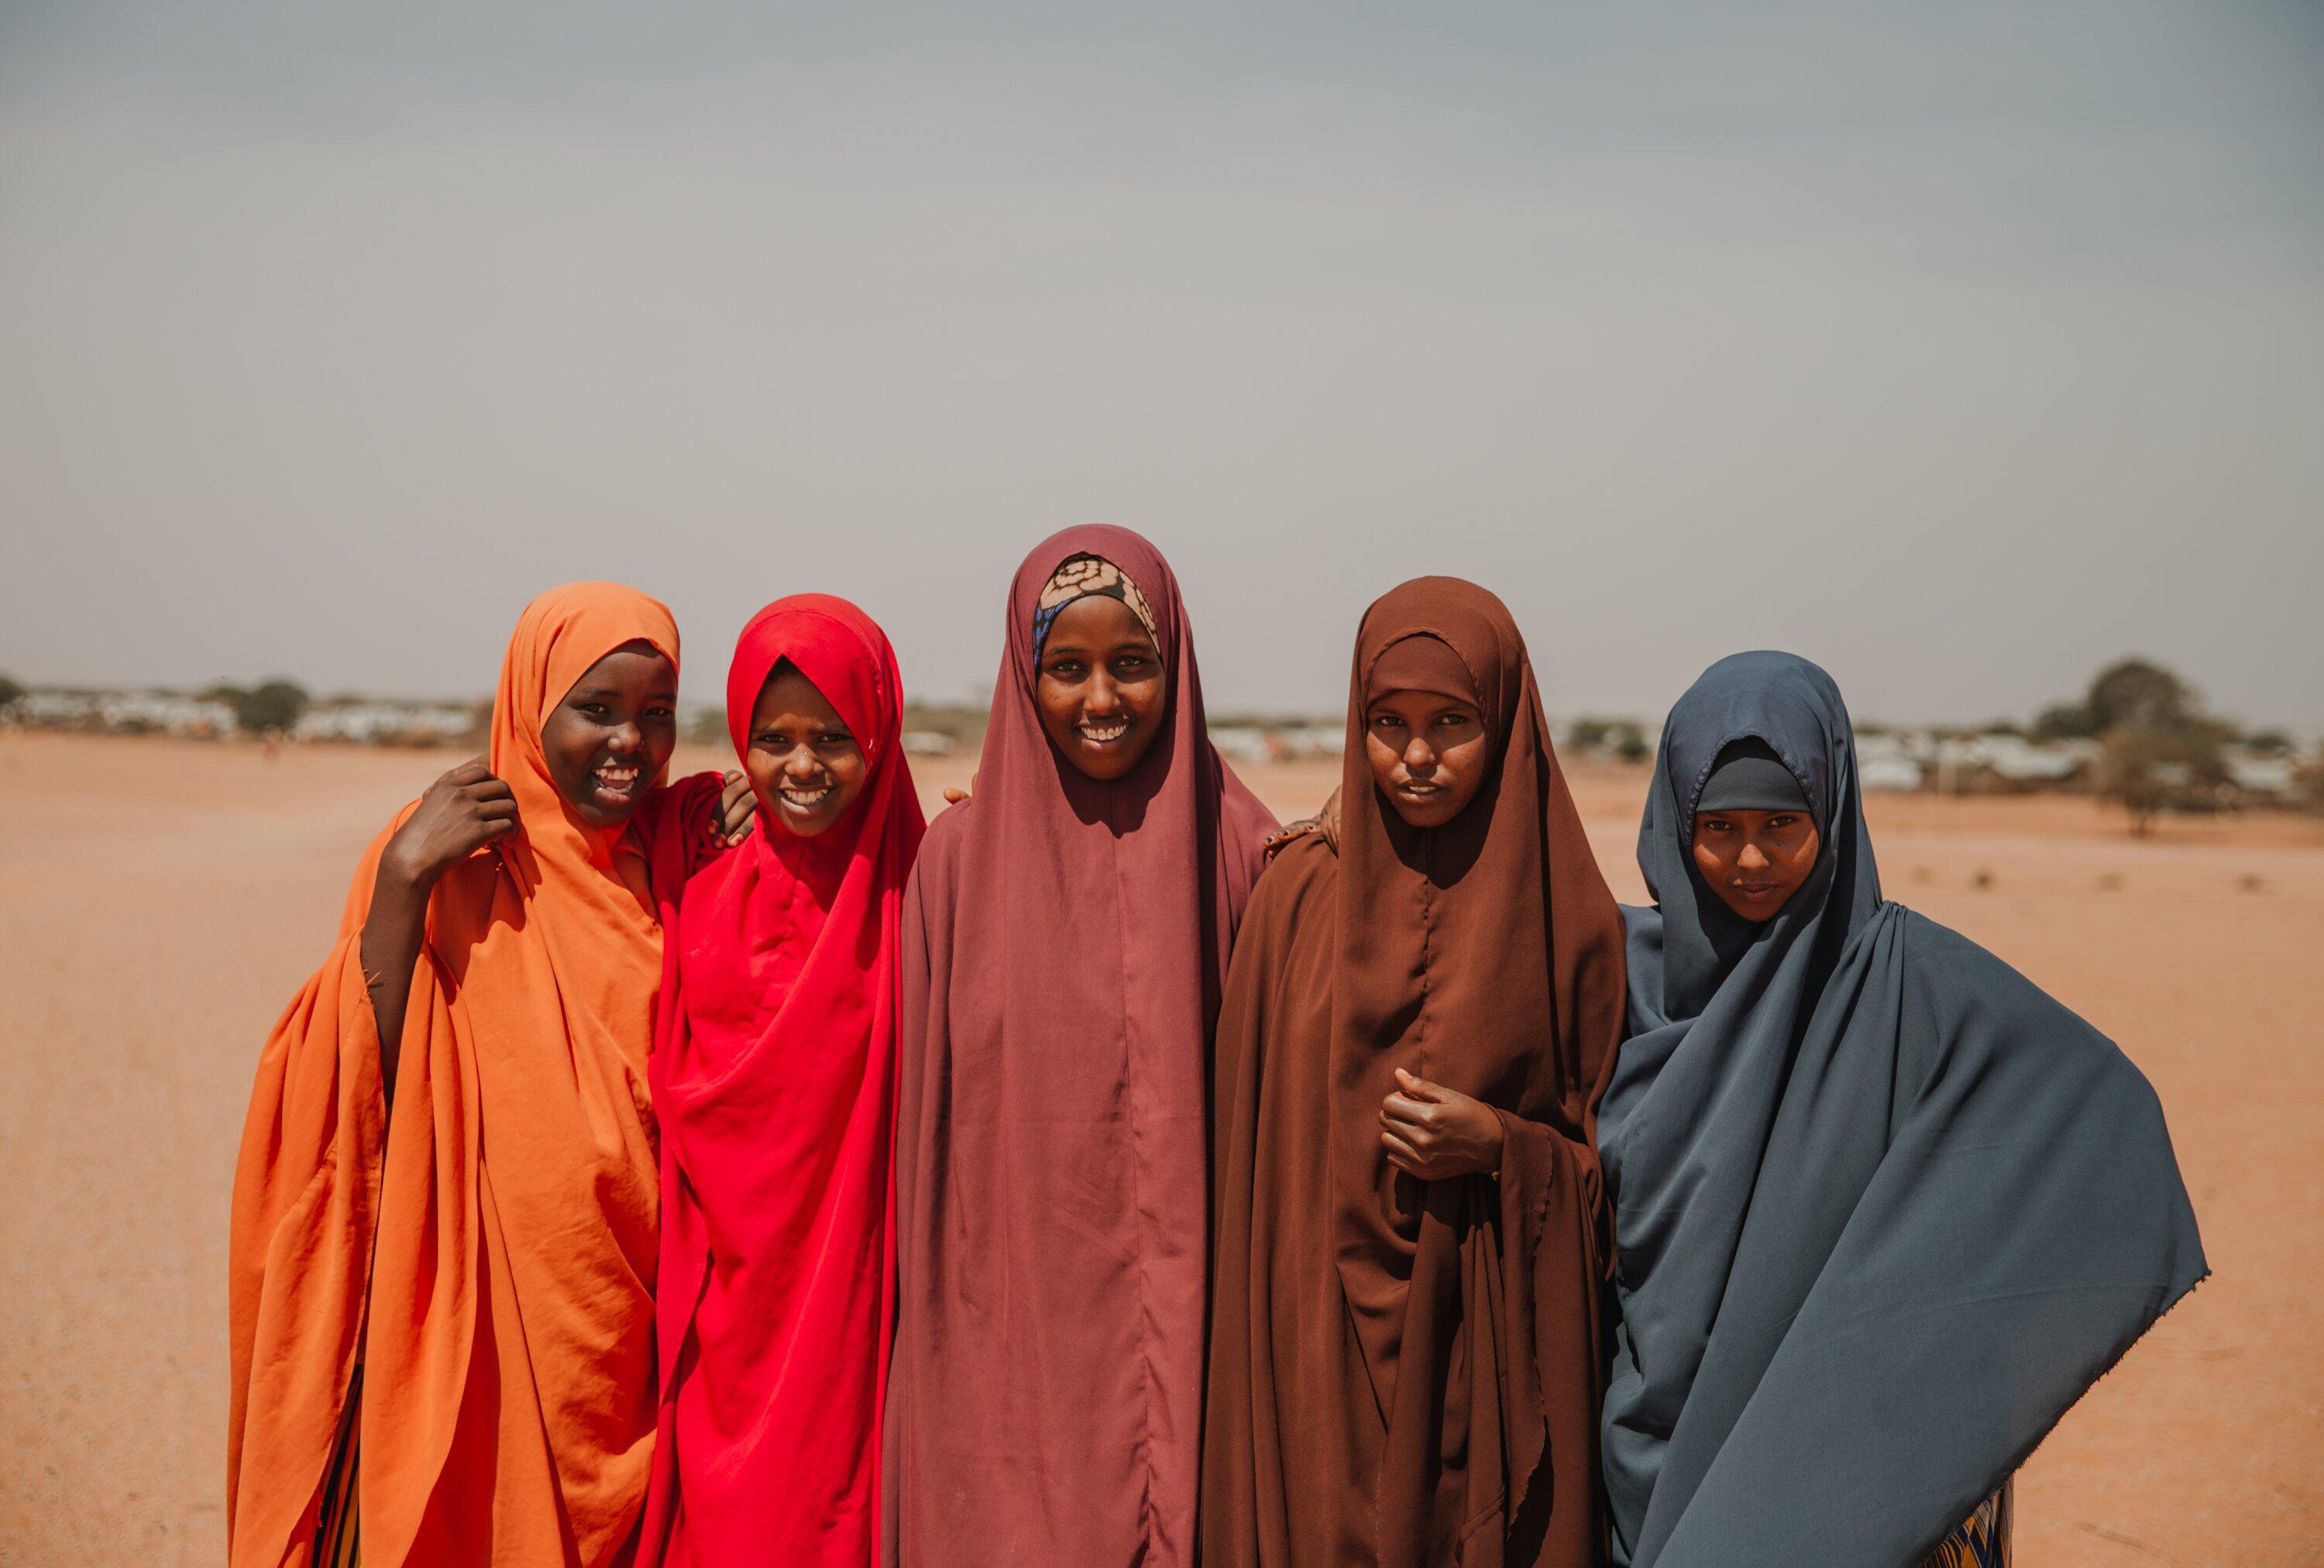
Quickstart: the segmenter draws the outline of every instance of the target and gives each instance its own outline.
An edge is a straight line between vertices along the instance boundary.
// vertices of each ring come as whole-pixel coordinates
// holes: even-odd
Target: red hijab
[[[653,1091],[662,1130],[664,1214],[659,1300],[661,1433],[645,1529],[645,1561],[860,1565],[871,1561],[876,1521],[878,1433],[893,1315],[890,1165],[893,1133],[899,904],[925,826],[900,742],[902,700],[897,661],[884,632],[855,605],[829,595],[802,594],[767,605],[742,631],[729,675],[726,714],[738,757],[747,752],[752,709],[779,661],[796,666],[841,715],[864,752],[869,777],[847,816],[817,838],[797,837],[761,806],[754,831],[740,848],[696,874],[664,908],[669,955],[653,1060]]]

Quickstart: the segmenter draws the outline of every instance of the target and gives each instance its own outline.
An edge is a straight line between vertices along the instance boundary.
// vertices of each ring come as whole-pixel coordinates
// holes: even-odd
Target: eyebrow
[[[1043,655],[1045,659],[1054,652],[1067,651],[1086,653],[1101,646],[1102,651],[1112,653],[1136,651],[1159,657],[1159,650],[1153,641],[1139,634],[1126,637],[1108,644],[1095,645],[1072,636],[1054,636],[1044,645]]]
[[[1148,645],[1138,643],[1094,645],[1061,639],[1054,639],[1043,648],[1041,661],[1045,663],[1056,658],[1067,656],[1084,658],[1113,656],[1127,651],[1148,653],[1152,651]]]

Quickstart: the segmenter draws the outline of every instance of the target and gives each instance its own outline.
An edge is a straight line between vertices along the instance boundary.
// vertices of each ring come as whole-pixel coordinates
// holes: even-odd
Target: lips
[[[632,799],[643,786],[643,770],[641,764],[634,762],[607,762],[593,770],[589,776],[594,789],[599,795],[619,801]]]
[[[1132,727],[1130,719],[1122,718],[1108,721],[1080,720],[1076,726],[1077,732],[1087,744],[1101,746],[1114,744],[1125,739]]]
[[[821,807],[834,793],[834,785],[826,783],[813,789],[803,789],[787,785],[779,787],[778,793],[784,805],[802,814],[810,814]]]

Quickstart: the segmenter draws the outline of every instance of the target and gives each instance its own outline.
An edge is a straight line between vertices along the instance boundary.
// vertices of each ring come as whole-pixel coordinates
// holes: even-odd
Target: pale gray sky
[[[668,598],[687,635],[689,695],[713,699],[740,622],[766,598],[811,587],[855,597],[890,627],[915,689],[956,696],[992,678],[1006,580],[1025,548],[1069,521],[1117,521],[1152,535],[1185,582],[1213,707],[1336,708],[1363,604],[1417,571],[1465,574],[1500,591],[1526,629],[1553,710],[1658,713],[1702,664],[1741,646],[1792,647],[1831,666],[1860,715],[1924,720],[2028,712],[2126,650],[2164,658],[2243,716],[2324,729],[2324,14],[2304,0],[1848,5],[1268,5],[891,6],[7,0],[0,16],[0,668],[26,680],[200,683],[287,671],[319,689],[484,694],[514,612],[537,587],[579,576],[619,576]]]

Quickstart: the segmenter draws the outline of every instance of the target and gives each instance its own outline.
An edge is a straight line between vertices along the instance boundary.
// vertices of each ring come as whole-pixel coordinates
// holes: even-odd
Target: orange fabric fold
[[[647,862],[667,791],[650,798],[627,832],[607,834],[570,816],[548,771],[540,740],[542,721],[587,668],[622,644],[642,640],[678,661],[678,632],[666,608],[632,589],[594,582],[551,590],[527,606],[509,645],[493,711],[489,766],[515,793],[521,829],[450,870],[435,888],[406,1012],[392,1121],[382,1104],[378,1043],[358,949],[380,855],[410,807],[372,844],[356,872],[333,953],[277,1023],[263,1051],[235,1177],[230,1262],[232,1379],[226,1504],[234,1568],[275,1568],[309,1559],[318,1490],[355,1367],[362,1362],[360,1500],[365,1563],[619,1564],[632,1554],[653,1443],[652,1289],[658,1232],[657,1148],[645,1078],[661,955]]]

